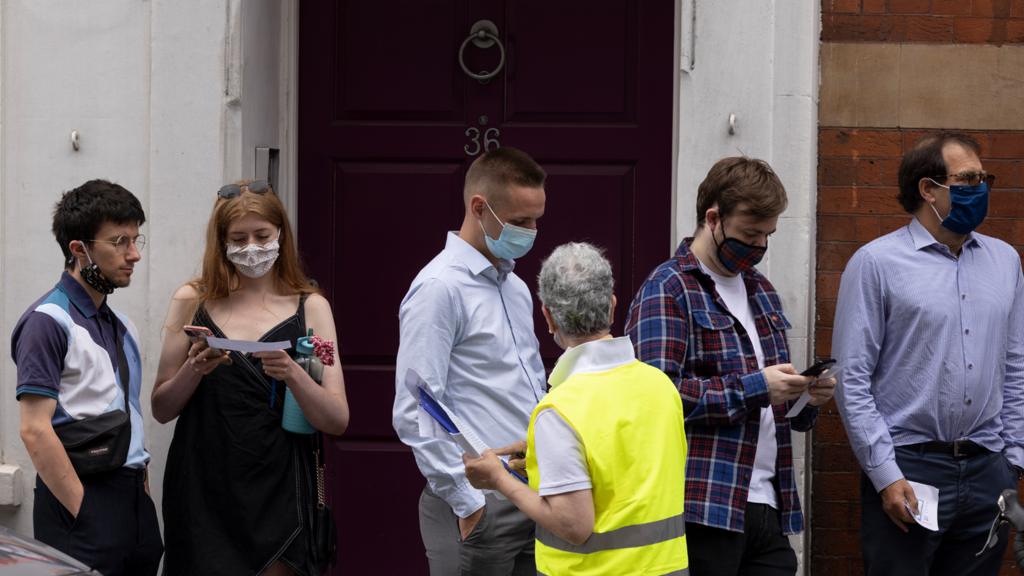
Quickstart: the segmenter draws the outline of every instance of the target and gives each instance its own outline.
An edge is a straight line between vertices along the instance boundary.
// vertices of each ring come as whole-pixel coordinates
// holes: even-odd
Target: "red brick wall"
[[[999,44],[1024,42],[1024,0],[822,0],[822,42],[915,42]]]
[[[903,152],[926,132],[897,129],[855,129],[820,127],[819,133],[818,200],[817,238],[816,355],[826,357],[830,354],[833,319],[840,275],[849,257],[864,243],[906,224],[910,218],[897,203],[897,169]],[[862,573],[859,532],[859,471],[834,404],[830,402],[822,412],[812,438],[811,575],[845,576]],[[982,161],[986,170],[997,175],[990,202],[989,214],[979,231],[1003,239],[1024,252],[1024,132],[968,132],[982,144]],[[1006,575],[1015,574],[1007,557]]]

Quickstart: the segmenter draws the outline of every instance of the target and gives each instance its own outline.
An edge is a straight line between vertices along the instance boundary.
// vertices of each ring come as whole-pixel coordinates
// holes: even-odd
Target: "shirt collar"
[[[700,261],[692,251],[691,247],[694,237],[686,237],[679,245],[675,253],[681,271],[701,270]]]
[[[915,250],[920,250],[927,247],[935,245],[942,245],[924,226],[915,215],[908,225],[908,229],[914,244]],[[962,247],[967,247],[977,242],[977,236],[972,232],[967,235]]]
[[[467,267],[474,276],[479,275],[490,269],[502,280],[509,273],[514,269],[514,261],[499,259],[497,268],[479,251],[459,236],[457,231],[449,231],[446,241],[445,250],[450,252],[462,263]]]
[[[57,286],[62,291],[68,296],[70,300],[84,317],[91,318],[97,314],[98,310],[86,289],[69,273],[65,270],[62,274]],[[101,310],[107,309],[105,297],[99,309]]]
[[[563,353],[557,362],[548,380],[551,387],[556,387],[573,375],[579,373],[606,371],[633,361],[636,359],[632,342],[628,336],[590,341],[568,349]]]

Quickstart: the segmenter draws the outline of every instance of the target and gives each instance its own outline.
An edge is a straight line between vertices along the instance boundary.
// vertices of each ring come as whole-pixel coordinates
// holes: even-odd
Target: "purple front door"
[[[424,482],[409,451],[395,438],[391,423],[398,331],[397,308],[413,277],[444,245],[446,231],[459,228],[462,220],[462,183],[466,168],[480,152],[502,144],[518,147],[533,155],[548,171],[547,208],[534,250],[517,264],[516,272],[533,288],[541,259],[557,245],[575,239],[602,245],[616,272],[617,334],[633,294],[648,272],[670,254],[674,3],[654,0],[560,1],[516,0],[320,0],[300,3],[299,152],[299,241],[306,264],[334,306],[352,418],[348,433],[329,444],[329,493],[339,528],[339,574],[427,574],[418,526],[417,501]],[[546,362],[559,355],[546,330],[537,304],[535,321]],[[475,42],[466,38],[481,27],[489,32]]]

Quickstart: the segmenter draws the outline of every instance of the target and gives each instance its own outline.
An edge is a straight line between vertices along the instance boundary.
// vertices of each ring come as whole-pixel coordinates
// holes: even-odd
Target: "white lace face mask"
[[[277,239],[265,244],[249,244],[244,246],[228,245],[226,252],[227,259],[234,264],[239,273],[250,278],[260,278],[270,271],[279,256],[279,244]]]

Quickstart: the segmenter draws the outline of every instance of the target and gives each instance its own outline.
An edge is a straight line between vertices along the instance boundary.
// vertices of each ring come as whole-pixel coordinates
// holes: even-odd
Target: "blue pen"
[[[503,465],[506,470],[512,475],[523,483],[528,485],[528,479],[515,471],[508,464],[505,460],[499,458]]]
[[[278,383],[276,379],[271,379],[271,385],[269,403],[270,408],[273,409],[275,405],[276,397],[276,391]]]

